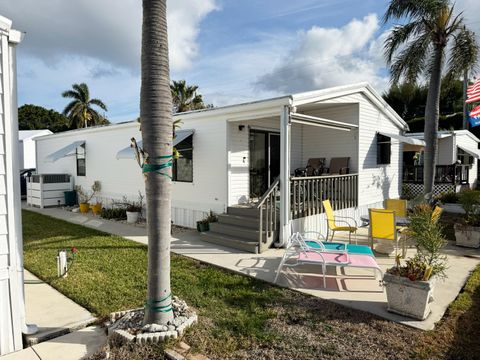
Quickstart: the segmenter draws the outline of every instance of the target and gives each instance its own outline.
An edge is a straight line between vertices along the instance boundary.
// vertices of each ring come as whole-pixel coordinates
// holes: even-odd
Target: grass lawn
[[[196,350],[214,359],[303,359],[336,358],[346,359],[475,358],[480,352],[480,267],[475,271],[464,291],[452,305],[444,321],[433,332],[423,332],[381,319],[371,314],[349,309],[330,302],[286,289],[276,287],[248,277],[235,274],[172,253],[172,292],[187,301],[199,313],[199,324],[187,333],[184,340]],[[146,295],[147,250],[145,246],[125,239],[28,211],[23,211],[25,267],[39,277],[98,316],[105,316],[114,311],[142,306]],[[78,256],[66,279],[57,279],[55,258],[58,249],[78,247]],[[111,355],[110,359],[141,358],[154,358],[158,353],[154,347],[143,349],[142,355],[130,347],[126,347]]]

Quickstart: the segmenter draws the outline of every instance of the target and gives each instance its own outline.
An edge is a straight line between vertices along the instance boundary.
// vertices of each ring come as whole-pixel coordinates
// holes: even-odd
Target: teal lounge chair
[[[330,242],[326,241],[322,235],[317,232],[310,231],[302,234],[298,234],[300,239],[299,240],[304,242],[307,247],[313,250],[324,249],[328,251],[346,252],[350,254],[367,255],[374,256],[373,252],[369,246],[365,245],[348,244],[339,242]]]

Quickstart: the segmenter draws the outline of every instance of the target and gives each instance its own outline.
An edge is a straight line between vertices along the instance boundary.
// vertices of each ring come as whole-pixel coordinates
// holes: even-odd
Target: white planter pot
[[[448,213],[464,214],[465,212],[461,205],[457,203],[446,203],[442,205],[443,211],[447,212]]]
[[[127,223],[136,223],[138,221],[139,213],[140,212],[131,212],[127,211],[126,213],[127,217]]]
[[[454,226],[456,242],[456,245],[465,247],[474,248],[480,248],[480,227],[476,227],[463,225],[459,224],[455,224]]]
[[[420,320],[423,320],[427,318],[431,311],[430,304],[433,300],[434,279],[430,279],[429,281],[412,281],[407,278],[385,273],[383,278],[386,290],[388,305],[388,311]]]

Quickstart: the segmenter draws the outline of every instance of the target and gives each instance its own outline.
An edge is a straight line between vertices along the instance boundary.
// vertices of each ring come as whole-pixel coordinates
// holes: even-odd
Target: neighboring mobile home
[[[35,138],[46,135],[52,134],[51,130],[45,129],[40,130],[19,130],[19,169],[36,169],[36,153]]]
[[[464,188],[476,188],[477,184],[478,170],[478,161],[480,154],[478,147],[480,140],[468,130],[456,130],[454,131],[439,131],[438,136],[437,163],[434,190],[434,195],[446,192],[458,192]],[[423,152],[424,144],[419,145],[407,145],[404,147],[403,164],[403,174],[404,192],[407,197],[411,197],[423,193]],[[410,133],[406,136],[417,139],[423,142],[424,137],[424,133]]]
[[[381,207],[385,198],[399,198],[401,189],[403,143],[418,144],[419,140],[402,136],[409,127],[370,85],[363,83],[309,92],[249,103],[178,114],[173,118],[182,120],[182,126],[174,142],[183,157],[176,160],[173,168],[172,219],[175,224],[192,227],[211,210],[219,215],[219,223],[213,224],[205,239],[252,251],[264,251],[280,233],[280,245],[293,228],[326,231],[321,199],[330,198],[338,213],[356,217],[367,214],[369,206]],[[108,205],[111,199],[121,199],[124,195],[134,200],[144,188],[143,177],[129,146],[131,136],[140,139],[139,122],[131,122],[107,126],[82,129],[37,138],[37,167],[39,173],[65,173],[74,175],[74,183],[87,189],[96,180],[101,181],[102,189],[98,199]],[[295,170],[306,166],[310,159],[317,165],[313,176],[305,177],[305,172]]]
[[[23,291],[23,252],[19,173],[17,102],[16,97],[17,90],[16,83],[16,45],[21,41],[23,34],[11,28],[12,22],[8,19],[0,16],[0,172],[0,356],[5,354],[22,349],[22,331],[25,325],[25,315]]]

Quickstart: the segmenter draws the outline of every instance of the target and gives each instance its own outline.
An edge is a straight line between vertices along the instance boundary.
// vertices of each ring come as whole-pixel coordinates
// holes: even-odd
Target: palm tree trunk
[[[141,57],[141,91],[140,112],[142,136],[145,151],[148,155],[146,163],[154,166],[168,163],[169,159],[163,158],[172,154],[172,102],[170,90],[166,4],[166,0],[143,0],[142,52]],[[170,271],[171,189],[171,166],[147,172],[144,167],[146,190],[148,245],[148,292],[144,323],[165,324],[173,318],[171,306]]]
[[[443,53],[444,47],[438,44],[435,49],[433,62],[431,72],[425,112],[425,118],[424,137],[426,145],[425,144],[424,161],[424,193],[429,200],[433,194],[433,191],[437,158],[438,139],[439,109],[441,82],[441,75],[443,59]]]

